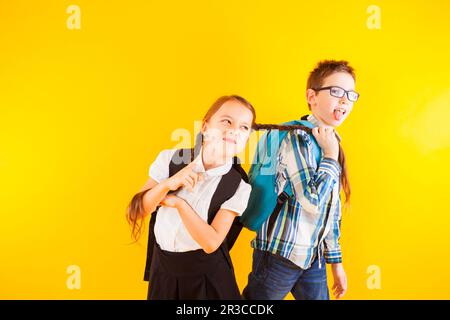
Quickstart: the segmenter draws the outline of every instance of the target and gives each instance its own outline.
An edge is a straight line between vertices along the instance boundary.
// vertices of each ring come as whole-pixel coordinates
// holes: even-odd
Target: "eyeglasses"
[[[341,98],[346,94],[349,101],[353,102],[357,101],[359,97],[359,93],[356,92],[351,90],[350,91],[346,91],[346,90],[340,87],[336,86],[326,86],[328,87],[324,87],[315,89],[313,88],[314,91],[328,90],[330,91],[330,95],[339,98]]]

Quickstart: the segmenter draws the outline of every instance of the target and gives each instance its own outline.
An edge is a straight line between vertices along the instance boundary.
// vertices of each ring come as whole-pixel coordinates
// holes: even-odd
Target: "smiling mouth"
[[[236,141],[228,138],[223,138],[224,141],[231,143],[236,144]]]

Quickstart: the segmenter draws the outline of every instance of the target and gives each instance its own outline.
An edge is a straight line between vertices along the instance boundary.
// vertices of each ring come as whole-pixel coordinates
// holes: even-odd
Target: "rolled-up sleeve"
[[[335,263],[342,263],[342,253],[340,243],[341,225],[342,215],[341,202],[338,196],[337,202],[334,207],[332,213],[332,223],[331,228],[325,238],[324,241],[325,246],[324,255],[326,262],[330,264]]]

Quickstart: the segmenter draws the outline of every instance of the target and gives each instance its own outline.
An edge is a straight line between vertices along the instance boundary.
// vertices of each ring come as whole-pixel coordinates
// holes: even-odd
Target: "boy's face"
[[[313,115],[326,125],[333,127],[338,127],[348,116],[352,110],[354,102],[348,100],[347,94],[340,98],[332,96],[329,89],[319,91],[315,91],[311,89],[307,89],[307,100],[310,105]],[[336,72],[325,78],[321,87],[327,87],[336,86],[344,89],[347,91],[354,91],[355,87],[355,82],[352,76],[345,72]]]

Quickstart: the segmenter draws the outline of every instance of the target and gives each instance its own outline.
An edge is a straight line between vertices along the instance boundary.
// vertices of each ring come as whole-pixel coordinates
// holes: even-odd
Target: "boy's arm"
[[[342,214],[341,205],[340,199],[338,199],[335,208],[332,213],[332,224],[331,229],[326,236],[324,240],[325,247],[324,254],[325,259],[327,263],[331,264],[342,263],[342,254],[340,244],[339,242],[340,238],[340,231]]]
[[[341,170],[339,163],[335,159],[324,157],[320,163],[316,171],[315,157],[313,153],[312,142],[308,134],[301,130],[297,130],[288,134],[285,141],[283,141],[280,151],[280,160],[281,170],[284,170],[293,187],[294,194],[304,209],[315,214],[321,214],[329,198],[335,184],[338,183]]]

